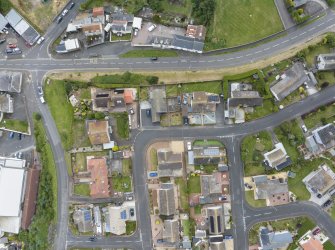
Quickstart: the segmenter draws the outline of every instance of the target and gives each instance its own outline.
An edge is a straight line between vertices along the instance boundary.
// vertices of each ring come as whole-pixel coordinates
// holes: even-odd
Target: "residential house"
[[[179,221],[176,219],[173,219],[169,220],[164,220],[163,231],[163,241],[166,242],[171,243],[175,243],[179,242]]]
[[[314,74],[309,74],[305,71],[304,66],[301,62],[298,62],[293,64],[293,66],[289,69],[285,71],[285,73],[281,75],[279,80],[275,82],[274,83],[270,88],[270,90],[274,96],[277,101],[281,101],[282,100],[289,95],[303,84],[305,83],[315,85],[316,81],[313,75]]]
[[[0,112],[5,113],[13,113],[14,111],[14,99],[8,94],[0,94]]]
[[[91,232],[93,229],[92,210],[90,206],[89,206],[83,205],[85,206],[77,206],[74,211],[73,214],[73,220],[75,225],[77,225],[78,229],[78,230],[80,233],[84,233]]]
[[[108,206],[105,210],[105,222],[106,220],[105,228],[105,232],[109,232],[116,235],[121,235],[126,233],[126,221],[136,221],[135,205],[135,201],[126,201],[120,206],[116,206],[112,205]]]
[[[225,159],[226,154],[225,149],[215,146],[206,147],[200,146],[195,146],[193,147],[194,159],[194,165],[218,165],[219,163],[224,161]]]
[[[268,228],[264,227],[260,227],[259,240],[260,246],[259,250],[271,250],[276,249],[285,248],[290,244],[293,242],[292,236],[290,232],[288,231],[271,232]]]
[[[124,100],[126,104],[132,104],[136,98],[136,89],[131,88],[128,88],[124,89],[124,91],[123,96],[124,94]]]
[[[320,241],[320,240],[315,238],[313,234],[312,234],[310,230],[307,235],[305,235],[299,240],[299,244],[302,249],[305,250],[322,250],[324,249],[323,245]]]
[[[0,71],[0,91],[2,92],[15,93],[19,93],[21,92],[22,80],[22,74],[21,72],[5,71]]]
[[[160,116],[168,111],[167,109],[166,92],[164,87],[154,87],[150,94],[151,110],[151,115],[152,121],[153,123],[157,123],[160,122]]]
[[[21,227],[22,229],[27,230],[29,227],[32,221],[36,209],[37,197],[39,185],[39,178],[40,170],[36,168],[29,168],[27,172],[26,187],[24,204],[22,214]]]
[[[231,93],[231,97],[227,99],[228,105],[228,109],[240,106],[245,107],[249,107],[262,106],[263,102],[263,98],[260,95],[258,91],[253,91],[249,90],[251,91],[232,91]]]
[[[109,197],[108,173],[106,159],[105,157],[96,158],[92,156],[88,156],[90,157],[87,157],[87,171],[90,172],[91,176],[90,189],[90,196],[94,198],[105,198]]]
[[[106,18],[104,16],[105,12],[104,11],[104,7],[96,7],[92,9],[92,17],[97,18],[97,17],[102,19]]]
[[[275,143],[275,148],[271,151],[268,152],[264,154],[264,162],[267,168],[271,169],[275,169],[278,171],[279,171],[292,164],[292,162],[290,158],[287,154],[285,149],[282,143],[277,143],[276,145]]]
[[[112,21],[111,24],[111,29],[112,33],[117,35],[120,36],[133,33],[132,32],[132,27],[134,19],[134,16],[130,14],[128,14],[122,12],[118,12],[111,14],[111,16]]]
[[[273,206],[286,204],[290,202],[288,186],[287,180],[282,178],[271,179],[269,178],[265,175],[262,175],[258,176],[254,176],[253,179],[255,186],[254,192],[254,196],[255,200],[265,199],[266,201],[266,205],[269,206]]]
[[[87,47],[89,47],[100,44],[104,43],[105,36],[104,35],[105,33],[103,29],[103,25],[100,23],[91,23],[93,24],[89,24],[82,27],[82,30],[86,38],[86,43]]]
[[[323,152],[335,146],[335,128],[334,124],[330,123],[316,129],[312,131],[312,135],[307,137],[306,140],[305,144],[307,148],[311,153],[316,154]]]
[[[200,175],[201,195],[199,199],[200,204],[217,203],[223,201],[223,194],[228,192],[229,184],[227,173],[216,172],[210,175]]]
[[[158,201],[159,211],[160,215],[169,216],[171,216],[175,214],[176,210],[175,198],[174,185],[171,183],[162,183],[157,191],[158,191]]]
[[[327,193],[332,192],[335,190],[335,173],[325,164],[324,164],[320,166],[317,170],[313,171],[304,178],[303,181],[305,184],[307,189],[312,193],[319,194],[323,196]]]
[[[223,219],[224,217],[223,213],[223,209],[222,205],[212,205],[207,207],[206,206],[205,212],[206,210],[206,217],[208,222],[209,234],[215,235],[220,234],[222,234],[224,231],[224,223]]]
[[[64,41],[64,40],[61,41],[59,45],[56,46],[55,51],[59,54],[63,54],[75,51],[80,49],[81,47],[81,45],[78,39],[79,38],[74,38],[76,39],[68,39]]]
[[[9,233],[18,234],[21,224],[22,211],[22,203],[24,202],[26,185],[26,161],[21,159],[14,158],[0,157],[0,223],[0,235],[5,232]]]
[[[186,33],[186,37],[195,38],[201,40],[205,40],[206,34],[206,30],[205,26],[201,25],[188,25],[187,28]]]
[[[92,145],[99,145],[106,144],[110,142],[110,138],[109,127],[108,121],[89,120],[86,123],[87,130],[89,139]]]
[[[204,40],[202,39],[190,37],[179,35],[174,35],[173,38],[172,42],[170,47],[174,49],[180,50],[197,53],[201,53],[203,52],[204,44]]]
[[[331,70],[335,69],[335,53],[332,53],[328,54],[321,54],[317,56],[317,69],[320,70]]]
[[[172,150],[168,149],[158,149],[157,151],[158,167],[158,176],[161,177],[179,177],[183,175],[183,157],[182,153],[178,152],[173,152]]]

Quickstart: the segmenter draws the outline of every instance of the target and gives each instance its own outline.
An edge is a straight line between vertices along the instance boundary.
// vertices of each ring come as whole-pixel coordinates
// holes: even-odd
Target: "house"
[[[325,164],[319,166],[318,169],[312,172],[306,176],[303,180],[304,184],[305,183],[306,187],[310,192],[322,195],[322,196],[334,190],[335,188],[335,173]]]
[[[201,25],[188,25],[187,28],[186,33],[186,37],[195,38],[201,40],[205,40],[206,33],[206,29],[205,26]]]
[[[324,151],[335,146],[335,128],[334,124],[330,123],[316,129],[312,131],[312,134],[315,141],[321,151]]]
[[[92,211],[90,206],[82,205],[84,206],[77,206],[74,211],[73,214],[73,220],[75,225],[77,225],[78,229],[79,232],[84,233],[90,232],[94,229],[93,228]]]
[[[104,8],[105,7],[96,7],[92,9],[92,17],[96,17],[94,18],[99,17],[104,18],[104,13],[105,15]]]
[[[81,47],[79,40],[76,38],[74,39],[68,39],[64,41],[64,40],[61,41],[59,45],[56,46],[55,51],[59,54],[63,54],[75,51],[80,49]]]
[[[183,175],[183,160],[182,153],[174,152],[172,150],[168,149],[158,149],[157,151],[158,167],[158,176],[161,177],[179,177]]]
[[[299,244],[303,250],[323,250],[324,248],[320,240],[316,239],[313,234],[312,234],[310,230],[308,234],[303,236],[299,241]]]
[[[163,183],[157,191],[158,191],[158,200],[159,212],[161,215],[170,216],[174,215],[176,211],[175,199],[174,195],[175,195],[174,189],[174,185],[171,183]]]
[[[200,53],[203,53],[204,43],[203,39],[201,39],[190,37],[179,35],[174,35],[173,38],[170,48],[191,52]]]
[[[116,235],[121,235],[126,233],[126,221],[136,221],[135,205],[135,201],[126,201],[120,206],[116,206],[112,205],[108,206],[105,210],[105,222],[106,220],[105,228],[105,232],[109,232]]]
[[[290,202],[288,186],[287,180],[285,179],[280,179],[276,178],[276,179],[269,178],[265,175],[261,175],[259,176],[255,176],[254,175],[253,180],[255,184],[254,195],[255,200],[264,199],[266,200],[266,205],[269,206],[273,206],[286,204]]]
[[[154,87],[150,94],[151,110],[151,114],[152,122],[155,123],[160,122],[160,118],[161,114],[167,113],[167,111],[166,92],[164,87]]]
[[[174,243],[179,242],[179,223],[177,219],[173,219],[171,220],[164,220],[163,231],[163,241],[170,243]]]
[[[29,168],[27,172],[27,175],[25,197],[22,215],[21,226],[22,229],[27,230],[29,227],[32,221],[36,209],[37,197],[39,185],[39,178],[40,170],[35,168]]]
[[[89,47],[104,43],[105,39],[105,31],[104,31],[102,23],[91,23],[93,24],[89,24],[82,27],[82,31],[84,34],[86,38],[85,43],[86,46]]]
[[[260,248],[258,249],[263,250],[271,250],[275,249],[284,248],[286,247],[293,242],[292,236],[290,232],[288,231],[271,232],[268,228],[264,227],[260,227],[259,238]]]
[[[0,112],[5,113],[13,113],[14,111],[14,99],[8,94],[0,94]]]
[[[13,158],[0,157],[0,221],[0,235],[5,232],[9,233],[18,234],[21,224],[22,210],[22,203],[24,202],[26,183],[26,161],[21,159]]]
[[[0,13],[0,34],[4,32],[1,31],[8,25],[8,22],[6,18]]]
[[[224,239],[222,235],[213,235],[209,236],[209,250],[225,250],[227,249],[225,245]]]
[[[94,120],[90,120],[86,122],[86,125],[89,139],[92,145],[99,145],[103,144],[108,143],[110,142],[109,127],[108,121],[100,121]]]
[[[136,89],[129,88],[125,88],[127,89],[124,89],[124,93],[123,94],[124,100],[126,104],[132,104],[136,98]]]
[[[134,16],[130,14],[128,14],[121,12],[117,12],[110,15],[112,20],[111,25],[111,30],[113,34],[118,34],[116,35],[121,36],[127,34],[131,34],[132,32],[132,27],[134,19]]]
[[[19,93],[21,92],[22,80],[22,74],[21,72],[5,71],[0,71],[0,91],[3,92],[15,93]]]
[[[273,150],[268,152],[264,154],[264,162],[267,168],[271,169],[272,168],[277,169],[275,170],[279,171],[292,164],[292,162],[290,158],[287,154],[285,149],[282,143],[277,143],[276,145],[275,143],[275,147]]]
[[[317,56],[317,69],[320,70],[331,70],[335,69],[335,53],[330,53],[332,54],[321,54]]]
[[[304,65],[300,62],[298,62],[293,64],[291,68],[285,71],[285,73],[281,75],[279,80],[275,82],[274,83],[270,88],[270,90],[274,96],[277,101],[281,101],[282,100],[289,95],[294,91],[299,88],[302,84],[307,83],[313,82],[314,79],[311,78],[309,74],[305,72]]]
[[[90,196],[94,198],[105,198],[109,197],[108,173],[106,159],[105,157],[98,158],[92,157],[94,156],[91,156],[87,157],[87,171],[90,172],[91,176],[90,189]]]
[[[226,154],[224,149],[216,146],[206,147],[199,146],[195,146],[193,147],[194,159],[194,165],[216,165],[223,161]]]
[[[201,194],[199,198],[199,204],[219,203],[223,201],[222,197],[223,197],[229,187],[229,183],[227,173],[216,172],[210,175],[200,175]]]
[[[220,234],[222,234],[224,231],[223,213],[223,209],[222,205],[213,205],[206,207],[206,217],[208,222],[209,234],[215,235]]]
[[[7,14],[5,17],[10,25],[15,31],[18,34],[31,46],[35,44],[40,37],[40,34],[22,17],[15,9],[11,9]]]
[[[258,91],[254,91],[248,90],[250,91],[232,91],[231,94],[231,98],[228,98],[227,103],[228,101],[228,108],[241,106],[246,107],[262,106],[263,102],[263,98],[260,95]]]

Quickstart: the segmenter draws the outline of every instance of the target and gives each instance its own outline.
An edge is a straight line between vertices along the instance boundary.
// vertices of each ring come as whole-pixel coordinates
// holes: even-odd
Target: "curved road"
[[[240,157],[240,142],[245,135],[255,133],[264,129],[274,127],[285,121],[301,115],[327,103],[335,101],[335,85],[320,92],[267,117],[240,125],[205,128],[172,128],[168,129],[158,128],[143,130],[139,133],[134,142],[134,163],[133,174],[135,194],[137,202],[138,230],[134,235],[127,237],[102,238],[94,242],[89,242],[87,237],[76,237],[67,232],[69,193],[67,169],[64,159],[64,153],[58,132],[48,107],[39,103],[38,97],[34,97],[43,117],[50,143],[52,147],[57,167],[58,189],[58,222],[54,248],[62,250],[69,246],[122,247],[133,249],[152,249],[150,222],[148,205],[149,201],[146,183],[144,154],[143,145],[148,145],[154,140],[158,139],[211,137],[220,139],[225,143],[230,165],[232,192],[232,207],[235,237],[237,234],[240,239],[235,241],[235,250],[247,249],[248,231],[253,224],[263,220],[269,220],[304,215],[316,218],[317,223],[325,230],[331,240],[335,243],[335,228],[328,215],[318,207],[309,202],[299,202],[273,208],[252,208],[245,202],[242,179],[243,175],[243,164]],[[335,20],[335,14],[329,10],[326,15],[315,21],[296,30],[291,31],[287,35],[257,47],[231,53],[214,56],[206,56],[196,55],[188,57],[168,58],[161,58],[156,62],[152,62],[145,58],[134,58],[122,59],[105,57],[97,59],[72,59],[56,60],[51,58],[47,47],[62,33],[67,22],[75,16],[79,5],[84,0],[78,0],[74,9],[66,16],[60,25],[52,24],[46,33],[46,42],[40,47],[36,46],[26,53],[22,59],[0,59],[0,69],[17,69],[35,72],[32,77],[36,94],[37,85],[42,83],[43,78],[47,72],[53,71],[80,70],[111,70],[115,69],[130,70],[187,70],[210,69],[239,66],[265,59],[271,57],[303,43],[333,28]]]

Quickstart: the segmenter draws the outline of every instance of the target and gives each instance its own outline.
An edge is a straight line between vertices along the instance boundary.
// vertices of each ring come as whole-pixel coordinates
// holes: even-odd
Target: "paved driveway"
[[[285,5],[285,1],[281,0],[275,0],[275,4],[277,8],[279,15],[283,24],[285,30],[295,25],[295,24],[290,15]]]

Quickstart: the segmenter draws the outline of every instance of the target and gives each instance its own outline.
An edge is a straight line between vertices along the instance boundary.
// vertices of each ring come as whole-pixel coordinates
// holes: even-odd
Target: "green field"
[[[113,176],[112,179],[112,183],[113,191],[120,192],[131,192],[132,190],[131,181],[131,177],[127,176]]]
[[[126,58],[143,57],[177,57],[178,55],[178,53],[176,51],[170,50],[149,49],[147,50],[131,50],[125,53],[120,55],[121,58]]]
[[[206,50],[216,49],[224,47],[230,47],[247,43],[258,40],[265,37],[282,30],[283,26],[276,7],[273,0],[217,0],[215,9],[214,18],[211,25],[208,30],[205,48]]]
[[[179,190],[180,197],[179,195],[180,202],[180,206],[181,208],[184,212],[188,211],[189,207],[188,197],[188,193],[187,182],[185,181],[181,178],[177,178],[176,177],[175,182],[178,186]]]
[[[128,113],[126,112],[122,113],[117,113],[113,114],[114,118],[116,119],[117,131],[118,136],[119,136],[122,138],[127,139],[129,136],[129,124]]]

